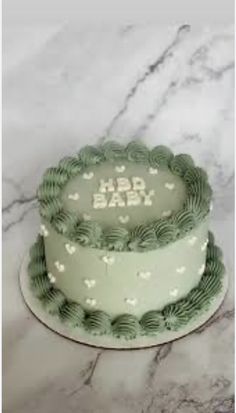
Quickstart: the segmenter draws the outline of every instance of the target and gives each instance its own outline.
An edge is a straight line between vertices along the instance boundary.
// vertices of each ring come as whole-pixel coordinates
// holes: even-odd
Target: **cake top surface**
[[[154,249],[174,241],[190,231],[202,221],[209,212],[211,196],[211,189],[208,183],[206,174],[202,169],[195,166],[191,156],[182,154],[174,156],[170,150],[162,145],[149,150],[143,143],[134,141],[130,143],[125,147],[115,142],[108,142],[99,147],[87,146],[81,149],[77,156],[62,159],[57,167],[50,168],[44,173],[43,181],[38,190],[41,216],[47,221],[60,233],[65,235],[73,241],[85,245],[105,249],[122,251]]]

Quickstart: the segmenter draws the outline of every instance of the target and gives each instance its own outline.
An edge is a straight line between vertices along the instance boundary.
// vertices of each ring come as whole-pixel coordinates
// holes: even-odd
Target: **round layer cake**
[[[212,192],[205,171],[195,166],[191,156],[184,154],[174,156],[168,148],[161,146],[150,149],[140,142],[134,141],[124,147],[116,142],[108,142],[99,147],[86,146],[76,156],[62,159],[57,166],[46,170],[38,192],[42,222],[39,236],[31,251],[29,271],[33,291],[48,311],[60,317],[61,321],[69,324],[74,328],[82,328],[93,334],[103,334],[132,339],[139,335],[157,334],[166,329],[177,330],[208,308],[212,299],[222,288],[221,279],[224,269],[219,248],[214,245],[213,237],[207,234]]]

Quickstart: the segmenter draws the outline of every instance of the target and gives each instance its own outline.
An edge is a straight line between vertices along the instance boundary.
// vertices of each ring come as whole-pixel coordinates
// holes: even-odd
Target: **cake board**
[[[78,327],[72,328],[62,323],[59,318],[46,312],[38,298],[33,293],[30,288],[30,281],[27,270],[29,262],[29,254],[26,254],[22,262],[19,275],[20,288],[25,302],[28,307],[31,311],[45,326],[62,336],[73,341],[95,347],[107,349],[117,349],[124,350],[139,349],[151,347],[163,344],[180,338],[192,332],[200,327],[204,324],[211,318],[221,305],[225,297],[228,286],[228,277],[226,273],[223,275],[222,284],[222,289],[218,295],[212,300],[210,307],[206,311],[177,331],[167,331],[159,333],[155,336],[139,336],[133,339],[118,338],[108,335],[93,335]]]

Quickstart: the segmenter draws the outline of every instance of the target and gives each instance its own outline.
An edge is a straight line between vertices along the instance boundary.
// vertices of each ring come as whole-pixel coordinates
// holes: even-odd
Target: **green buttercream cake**
[[[75,156],[62,159],[58,165],[47,170],[38,189],[38,195],[41,219],[40,234],[30,252],[29,274],[32,291],[47,311],[74,329],[82,329],[90,334],[111,336],[131,340],[139,336],[157,335],[166,330],[177,331],[207,310],[212,300],[221,290],[224,270],[221,251],[214,243],[214,237],[208,231],[212,192],[205,172],[195,165],[191,157],[185,154],[175,155],[166,147],[160,146],[150,149],[140,142],[134,141],[125,147],[115,142],[108,142],[98,147],[86,146]]]

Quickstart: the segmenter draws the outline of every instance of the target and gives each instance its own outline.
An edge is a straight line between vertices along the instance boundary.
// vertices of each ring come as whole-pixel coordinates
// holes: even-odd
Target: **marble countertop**
[[[3,150],[3,323],[4,404],[5,413],[181,413],[234,413],[233,391],[233,226],[234,216],[233,193],[234,174],[233,159],[233,27],[225,27],[196,29],[188,25],[176,26],[118,26],[101,30],[58,24],[59,25],[12,27],[4,32],[3,103],[4,107]],[[18,286],[18,274],[22,258],[34,239],[39,227],[35,191],[44,170],[62,157],[78,150],[83,144],[106,140],[109,136],[122,142],[140,137],[150,145],[169,144],[175,152],[186,152],[193,155],[197,163],[208,171],[215,194],[211,225],[224,252],[227,271],[230,278],[230,288],[224,304],[207,325],[181,340],[148,350],[118,352],[91,348],[73,343],[51,332],[35,319],[24,305]]]

